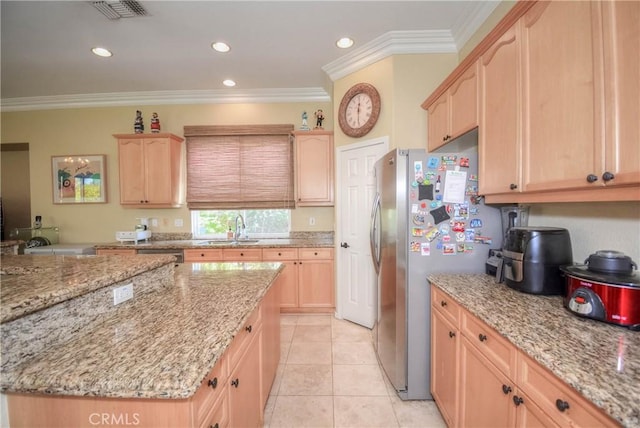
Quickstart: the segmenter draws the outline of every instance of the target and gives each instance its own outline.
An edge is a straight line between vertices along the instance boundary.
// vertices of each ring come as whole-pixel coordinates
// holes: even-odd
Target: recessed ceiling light
[[[346,49],[347,48],[351,47],[354,43],[354,42],[351,38],[347,37],[343,37],[336,42],[336,45],[340,48]]]
[[[224,85],[228,87],[232,87],[236,85],[236,82],[230,79],[225,79],[223,82]]]
[[[215,42],[211,44],[212,48],[218,52],[223,52],[221,53],[229,52],[230,50],[230,46],[223,42]]]
[[[99,47],[95,47],[90,50],[96,55],[102,57],[110,57],[113,55],[112,52],[105,48]]]

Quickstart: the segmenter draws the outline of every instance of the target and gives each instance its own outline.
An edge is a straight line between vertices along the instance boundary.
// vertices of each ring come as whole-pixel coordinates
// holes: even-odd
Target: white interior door
[[[337,316],[370,328],[374,326],[377,304],[377,280],[371,257],[369,237],[371,210],[376,190],[376,184],[373,170],[375,162],[388,151],[388,136],[337,148],[337,241],[339,245],[336,252],[338,301],[337,306]]]

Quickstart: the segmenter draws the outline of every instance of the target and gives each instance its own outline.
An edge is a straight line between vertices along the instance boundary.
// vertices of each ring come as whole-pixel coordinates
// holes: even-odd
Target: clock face
[[[352,98],[347,105],[346,112],[346,120],[349,126],[355,129],[360,128],[366,124],[371,117],[373,105],[371,98],[367,93],[359,93]]]
[[[350,88],[343,97],[338,112],[339,125],[345,134],[352,137],[360,137],[367,134],[377,122],[380,111],[380,97],[375,87],[367,83],[359,83]]]

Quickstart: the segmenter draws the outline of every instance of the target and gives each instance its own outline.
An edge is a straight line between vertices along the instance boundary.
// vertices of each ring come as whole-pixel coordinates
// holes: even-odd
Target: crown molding
[[[331,96],[322,88],[282,88],[280,89],[258,89],[239,92],[231,90],[207,90],[173,91],[128,92],[116,93],[68,95],[37,97],[11,98],[1,100],[1,112],[61,109],[101,107],[135,106],[148,105],[203,104],[276,103],[319,102],[331,102]]]
[[[451,53],[457,53],[457,46],[451,32],[447,30],[417,30],[415,31],[394,31],[388,32],[346,55],[322,67],[323,71],[334,81],[357,71],[378,61],[395,54]]]
[[[470,13],[460,18],[452,27],[452,31],[458,51],[462,49],[464,46],[480,27],[487,19],[500,3],[500,1],[481,1],[474,3],[474,10]]]

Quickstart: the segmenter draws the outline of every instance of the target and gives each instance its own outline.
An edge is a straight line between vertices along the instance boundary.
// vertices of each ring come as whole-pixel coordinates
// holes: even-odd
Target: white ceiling
[[[462,46],[500,1],[160,1],[141,1],[149,16],[109,20],[86,1],[11,1],[1,0],[1,87],[3,111],[70,106],[111,105],[189,102],[235,102],[253,99],[272,100],[329,100],[332,81],[392,54],[439,52],[454,52]],[[231,47],[231,52],[224,54],[215,53],[209,45],[215,40],[225,40]],[[94,56],[89,49],[98,45],[112,49],[114,56],[107,59]],[[337,49],[335,41],[346,34],[356,41],[350,50]],[[227,77],[237,81],[236,88],[226,88],[221,83]]]

